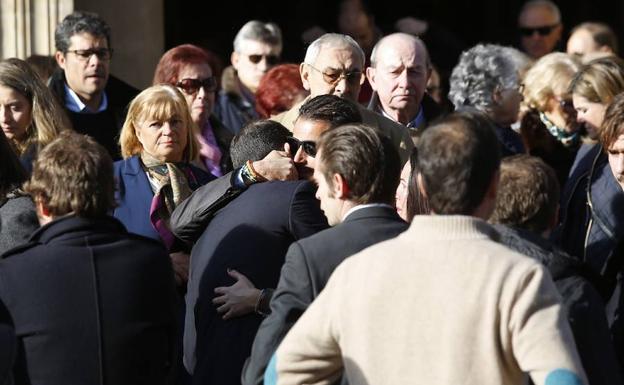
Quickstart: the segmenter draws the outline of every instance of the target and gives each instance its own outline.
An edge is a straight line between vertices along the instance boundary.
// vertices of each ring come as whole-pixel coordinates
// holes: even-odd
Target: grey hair
[[[241,27],[234,39],[233,46],[235,52],[241,52],[244,39],[246,40],[258,41],[273,46],[278,46],[280,53],[282,49],[282,35],[281,30],[277,24],[268,22],[264,22],[256,20],[251,20]]]
[[[375,45],[371,53],[370,59],[371,63],[371,67],[376,67],[377,61],[377,53],[381,46],[387,42],[391,38],[400,37],[413,43],[413,45],[420,45],[423,49],[425,53],[426,57],[426,62],[427,68],[431,68],[432,66],[429,53],[427,48],[424,42],[417,36],[405,33],[398,32],[386,36],[380,39]]]
[[[76,34],[87,33],[96,37],[105,37],[109,48],[111,47],[111,30],[107,23],[96,13],[80,11],[76,11],[66,16],[58,25],[55,30],[55,46],[58,51],[66,53],[71,43],[70,38]]]
[[[365,56],[364,52],[357,42],[351,36],[334,33],[326,33],[311,43],[306,52],[304,63],[312,65],[315,63],[322,47],[326,46],[333,47],[341,47],[348,46],[360,57],[362,66],[363,68],[365,64]]]
[[[520,15],[530,8],[537,7],[542,7],[547,8],[551,11],[555,18],[557,23],[561,23],[561,14],[559,9],[557,5],[553,2],[549,0],[530,0],[523,5],[519,14]]]
[[[458,63],[453,70],[451,76],[449,98],[456,108],[471,106],[483,112],[489,113],[494,104],[493,95],[497,88],[507,89],[517,87],[519,83],[519,72],[522,68],[518,66],[521,64],[520,55],[515,54],[514,48],[491,44],[479,44],[466,51],[462,52]]]

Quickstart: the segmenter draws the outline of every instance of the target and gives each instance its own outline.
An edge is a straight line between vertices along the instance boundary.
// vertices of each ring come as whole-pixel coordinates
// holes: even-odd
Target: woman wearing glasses
[[[529,154],[539,157],[556,171],[560,185],[563,186],[581,141],[580,125],[577,121],[577,115],[572,102],[572,95],[568,90],[572,79],[581,66],[578,59],[563,53],[551,53],[538,60],[525,75],[523,83],[523,101],[522,105],[523,115],[521,122],[520,132],[525,146]]]
[[[230,132],[213,113],[217,84],[210,65],[211,57],[209,53],[201,48],[190,44],[186,44],[172,48],[161,57],[156,69],[153,84],[168,84],[178,87],[186,99],[192,119],[199,129],[196,137],[200,145],[199,153],[202,165],[214,176],[221,176],[232,170],[232,166],[229,154],[229,148],[233,136]]]
[[[32,164],[39,150],[56,138],[62,130],[71,128],[71,124],[61,107],[40,78],[27,63],[19,59],[11,58],[0,62],[0,111],[4,111],[0,116],[0,125],[4,134],[20,159],[28,174],[32,169]]]

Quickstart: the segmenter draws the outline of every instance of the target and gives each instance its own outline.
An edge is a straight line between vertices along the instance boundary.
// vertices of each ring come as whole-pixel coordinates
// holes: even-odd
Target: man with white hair
[[[367,68],[366,75],[374,91],[369,108],[411,129],[414,134],[424,129],[425,125],[440,114],[440,109],[434,101],[426,93],[426,85],[432,71],[429,55],[425,45],[418,37],[404,33],[395,33],[382,38],[374,47],[371,56],[371,66]]]
[[[277,64],[282,50],[282,38],[280,28],[275,24],[253,20],[246,23],[239,31],[234,40],[233,46],[234,50],[231,55],[231,67],[226,68],[222,76],[222,89],[219,93],[215,106],[215,115],[236,135],[241,127],[250,121],[259,118],[255,108],[255,93],[264,74]]]
[[[303,62],[300,66],[301,77],[305,89],[310,91],[309,97],[289,110],[272,118],[292,130],[301,105],[310,98],[325,94],[332,94],[356,102],[364,78],[365,56],[360,46],[350,36],[332,33],[328,33],[315,40],[308,48]],[[413,147],[413,143],[411,139],[407,128],[379,114],[358,105],[364,123],[379,130],[390,138],[400,154],[402,165],[406,162]]]
[[[521,37],[521,47],[531,58],[536,59],[556,50],[556,46],[561,38],[563,27],[561,21],[561,16],[558,6],[551,1],[547,0],[533,0],[525,3],[520,12],[518,19],[518,27]]]

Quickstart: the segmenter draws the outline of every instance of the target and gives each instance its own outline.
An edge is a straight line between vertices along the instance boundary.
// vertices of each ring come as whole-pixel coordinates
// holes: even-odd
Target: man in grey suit
[[[255,338],[251,356],[243,369],[242,382],[246,385],[262,383],[264,371],[273,353],[287,332],[323,288],[333,271],[344,259],[374,244],[395,237],[409,227],[398,215],[394,207],[394,196],[399,180],[401,166],[397,152],[389,139],[367,125],[347,125],[326,131],[318,142],[314,178],[319,187],[316,196],[329,223],[334,227],[293,243],[288,250],[278,286],[271,301],[271,313],[262,323]]]

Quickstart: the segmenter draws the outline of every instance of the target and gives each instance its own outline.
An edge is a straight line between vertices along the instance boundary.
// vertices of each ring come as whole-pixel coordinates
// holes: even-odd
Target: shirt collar
[[[105,111],[108,107],[108,102],[106,93],[104,91],[100,105],[97,111],[94,111],[84,104],[75,92],[65,83],[64,85],[65,89],[65,107],[72,112],[92,114],[101,112]]]
[[[421,103],[419,110],[419,111],[415,118],[406,125],[406,127],[411,128],[416,128],[420,127],[425,124],[424,108],[423,107]],[[380,110],[383,116],[387,118],[396,122],[396,120],[388,114],[385,111],[381,106],[381,103],[380,105]]]
[[[354,213],[354,212],[365,208],[374,207],[386,207],[391,208],[393,207],[388,204],[382,203],[372,203],[368,204],[362,204],[355,206],[348,210],[346,214],[343,216],[342,220],[345,221],[350,214]]]

